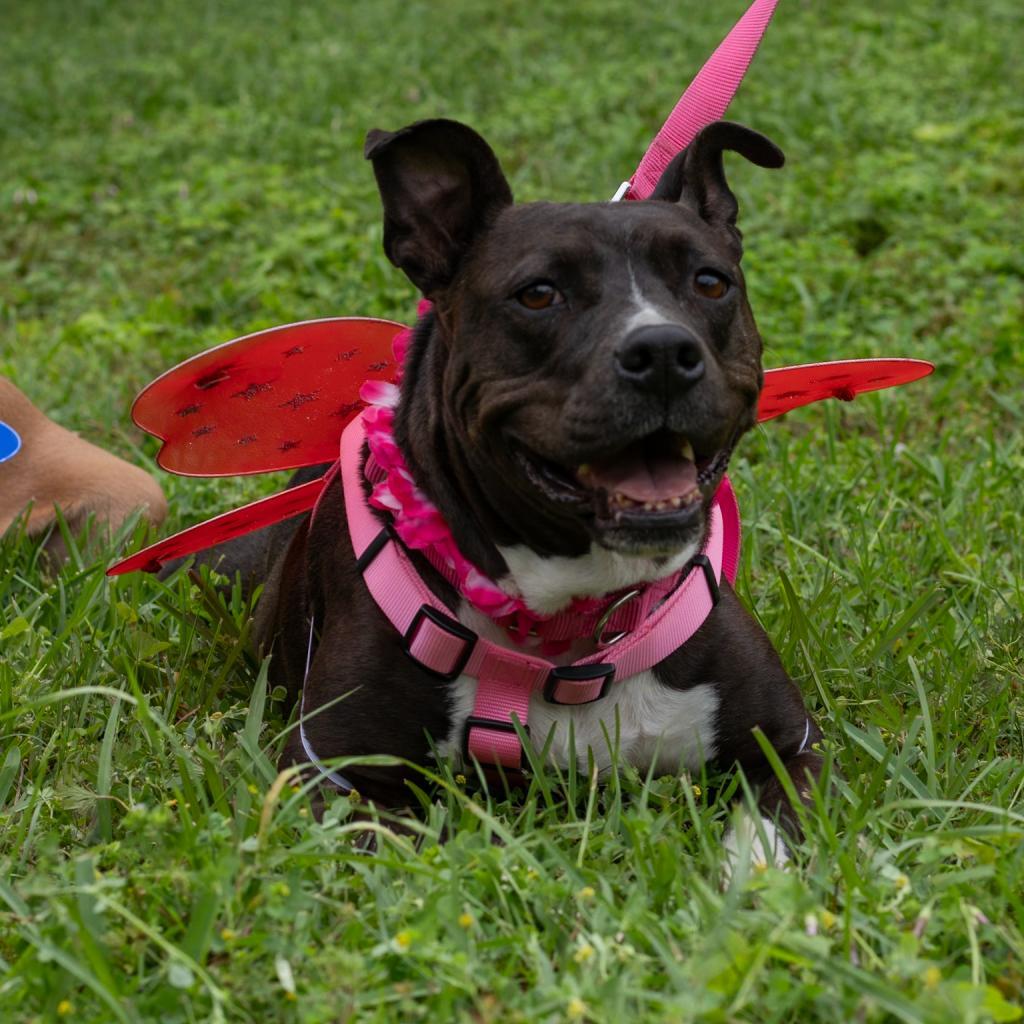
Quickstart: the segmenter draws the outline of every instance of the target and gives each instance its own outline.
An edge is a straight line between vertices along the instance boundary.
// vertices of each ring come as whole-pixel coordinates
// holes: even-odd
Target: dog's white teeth
[[[642,502],[636,500],[621,492],[614,492],[609,499],[609,506],[616,514],[633,509],[649,513],[664,512],[674,509],[679,509],[692,503],[699,495],[699,490],[695,488],[685,494],[659,500]]]
[[[680,455],[685,459],[691,461],[695,461],[695,457],[694,450],[691,443],[687,440],[684,440],[680,446]]]

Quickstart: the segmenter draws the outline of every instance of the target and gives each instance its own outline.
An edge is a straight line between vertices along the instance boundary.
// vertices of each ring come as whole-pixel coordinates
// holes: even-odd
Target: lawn
[[[41,575],[37,545],[15,536],[0,541],[0,1014],[3,1021],[253,1021],[678,1022],[1015,1021],[1024,1013],[1024,259],[1020,242],[1024,150],[1023,17],[1018,0],[874,5],[785,1],[730,115],[770,135],[788,154],[782,173],[730,162],[747,245],[746,271],[770,366],[838,357],[907,355],[935,361],[933,378],[849,404],[811,406],[758,429],[732,462],[746,533],[738,590],[764,625],[823,725],[831,775],[791,869],[721,873],[720,844],[730,803],[708,803],[705,777],[537,777],[526,800],[492,801],[448,773],[424,774],[420,816],[364,854],[349,799],[335,798],[318,824],[306,794],[274,769],[289,714],[245,646],[250,610],[240,598],[226,603],[185,577],[104,579],[115,550],[76,556],[56,580]],[[173,362],[228,338],[290,320],[358,313],[409,319],[416,296],[382,255],[379,200],[360,146],[366,130],[443,114],[470,122],[495,145],[519,199],[604,200],[630,172],[678,94],[745,5],[592,0],[300,3],[38,0],[0,8],[0,368],[62,424],[152,469],[156,446],[129,423],[133,393]],[[193,481],[162,476],[175,529],[279,485],[279,480]]]

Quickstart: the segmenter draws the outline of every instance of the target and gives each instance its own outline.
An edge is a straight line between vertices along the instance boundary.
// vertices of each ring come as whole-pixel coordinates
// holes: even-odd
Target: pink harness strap
[[[702,128],[722,117],[739,86],[755,54],[777,4],[777,0],[755,0],[705,64],[684,93],[649,147],[630,182],[624,198],[645,199],[650,195],[671,159],[689,144]]]
[[[558,666],[543,658],[506,648],[482,638],[458,621],[426,585],[403,549],[367,504],[360,465],[365,433],[360,415],[345,429],[341,440],[340,463],[350,537],[359,568],[375,602],[404,639],[405,652],[424,669],[449,682],[464,674],[478,679],[475,705],[466,725],[464,752],[481,762],[518,770],[523,753],[516,725],[527,730],[530,696],[539,690],[553,704],[585,704],[604,698],[612,684],[650,668],[682,645],[699,629],[717,602],[720,578],[734,579],[739,550],[739,516],[731,486],[725,478],[711,508],[710,527],[704,549],[692,561],[702,572],[690,572],[646,619],[617,643],[567,666]]]

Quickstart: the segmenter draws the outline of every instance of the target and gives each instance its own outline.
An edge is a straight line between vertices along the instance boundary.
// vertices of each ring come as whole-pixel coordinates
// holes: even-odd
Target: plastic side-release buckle
[[[602,699],[606,696],[613,682],[615,674],[615,665],[602,663],[600,664],[558,667],[552,670],[546,682],[543,693],[544,698],[549,704],[578,706],[593,703]]]
[[[445,681],[452,681],[462,673],[471,656],[478,638],[477,634],[456,620],[428,604],[423,604],[417,612],[403,638],[403,651],[425,670]],[[456,642],[462,646],[456,647]]]
[[[499,765],[503,768],[515,771],[522,770],[522,746],[518,729],[529,737],[529,727],[524,725],[517,726],[511,719],[493,719],[479,716],[469,715],[464,726],[462,744],[462,756],[465,763],[474,759],[484,765]],[[474,737],[473,730],[483,730],[491,736]],[[488,748],[485,752],[482,748]]]

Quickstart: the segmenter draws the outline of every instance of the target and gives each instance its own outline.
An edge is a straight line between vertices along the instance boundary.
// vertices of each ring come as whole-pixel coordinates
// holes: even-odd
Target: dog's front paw
[[[784,867],[792,860],[781,831],[774,822],[762,816],[758,822],[749,812],[741,811],[734,818],[734,824],[727,830],[723,842],[725,854],[723,864],[724,881],[727,885],[736,873],[743,875],[749,872],[751,868],[762,869],[769,866]]]

